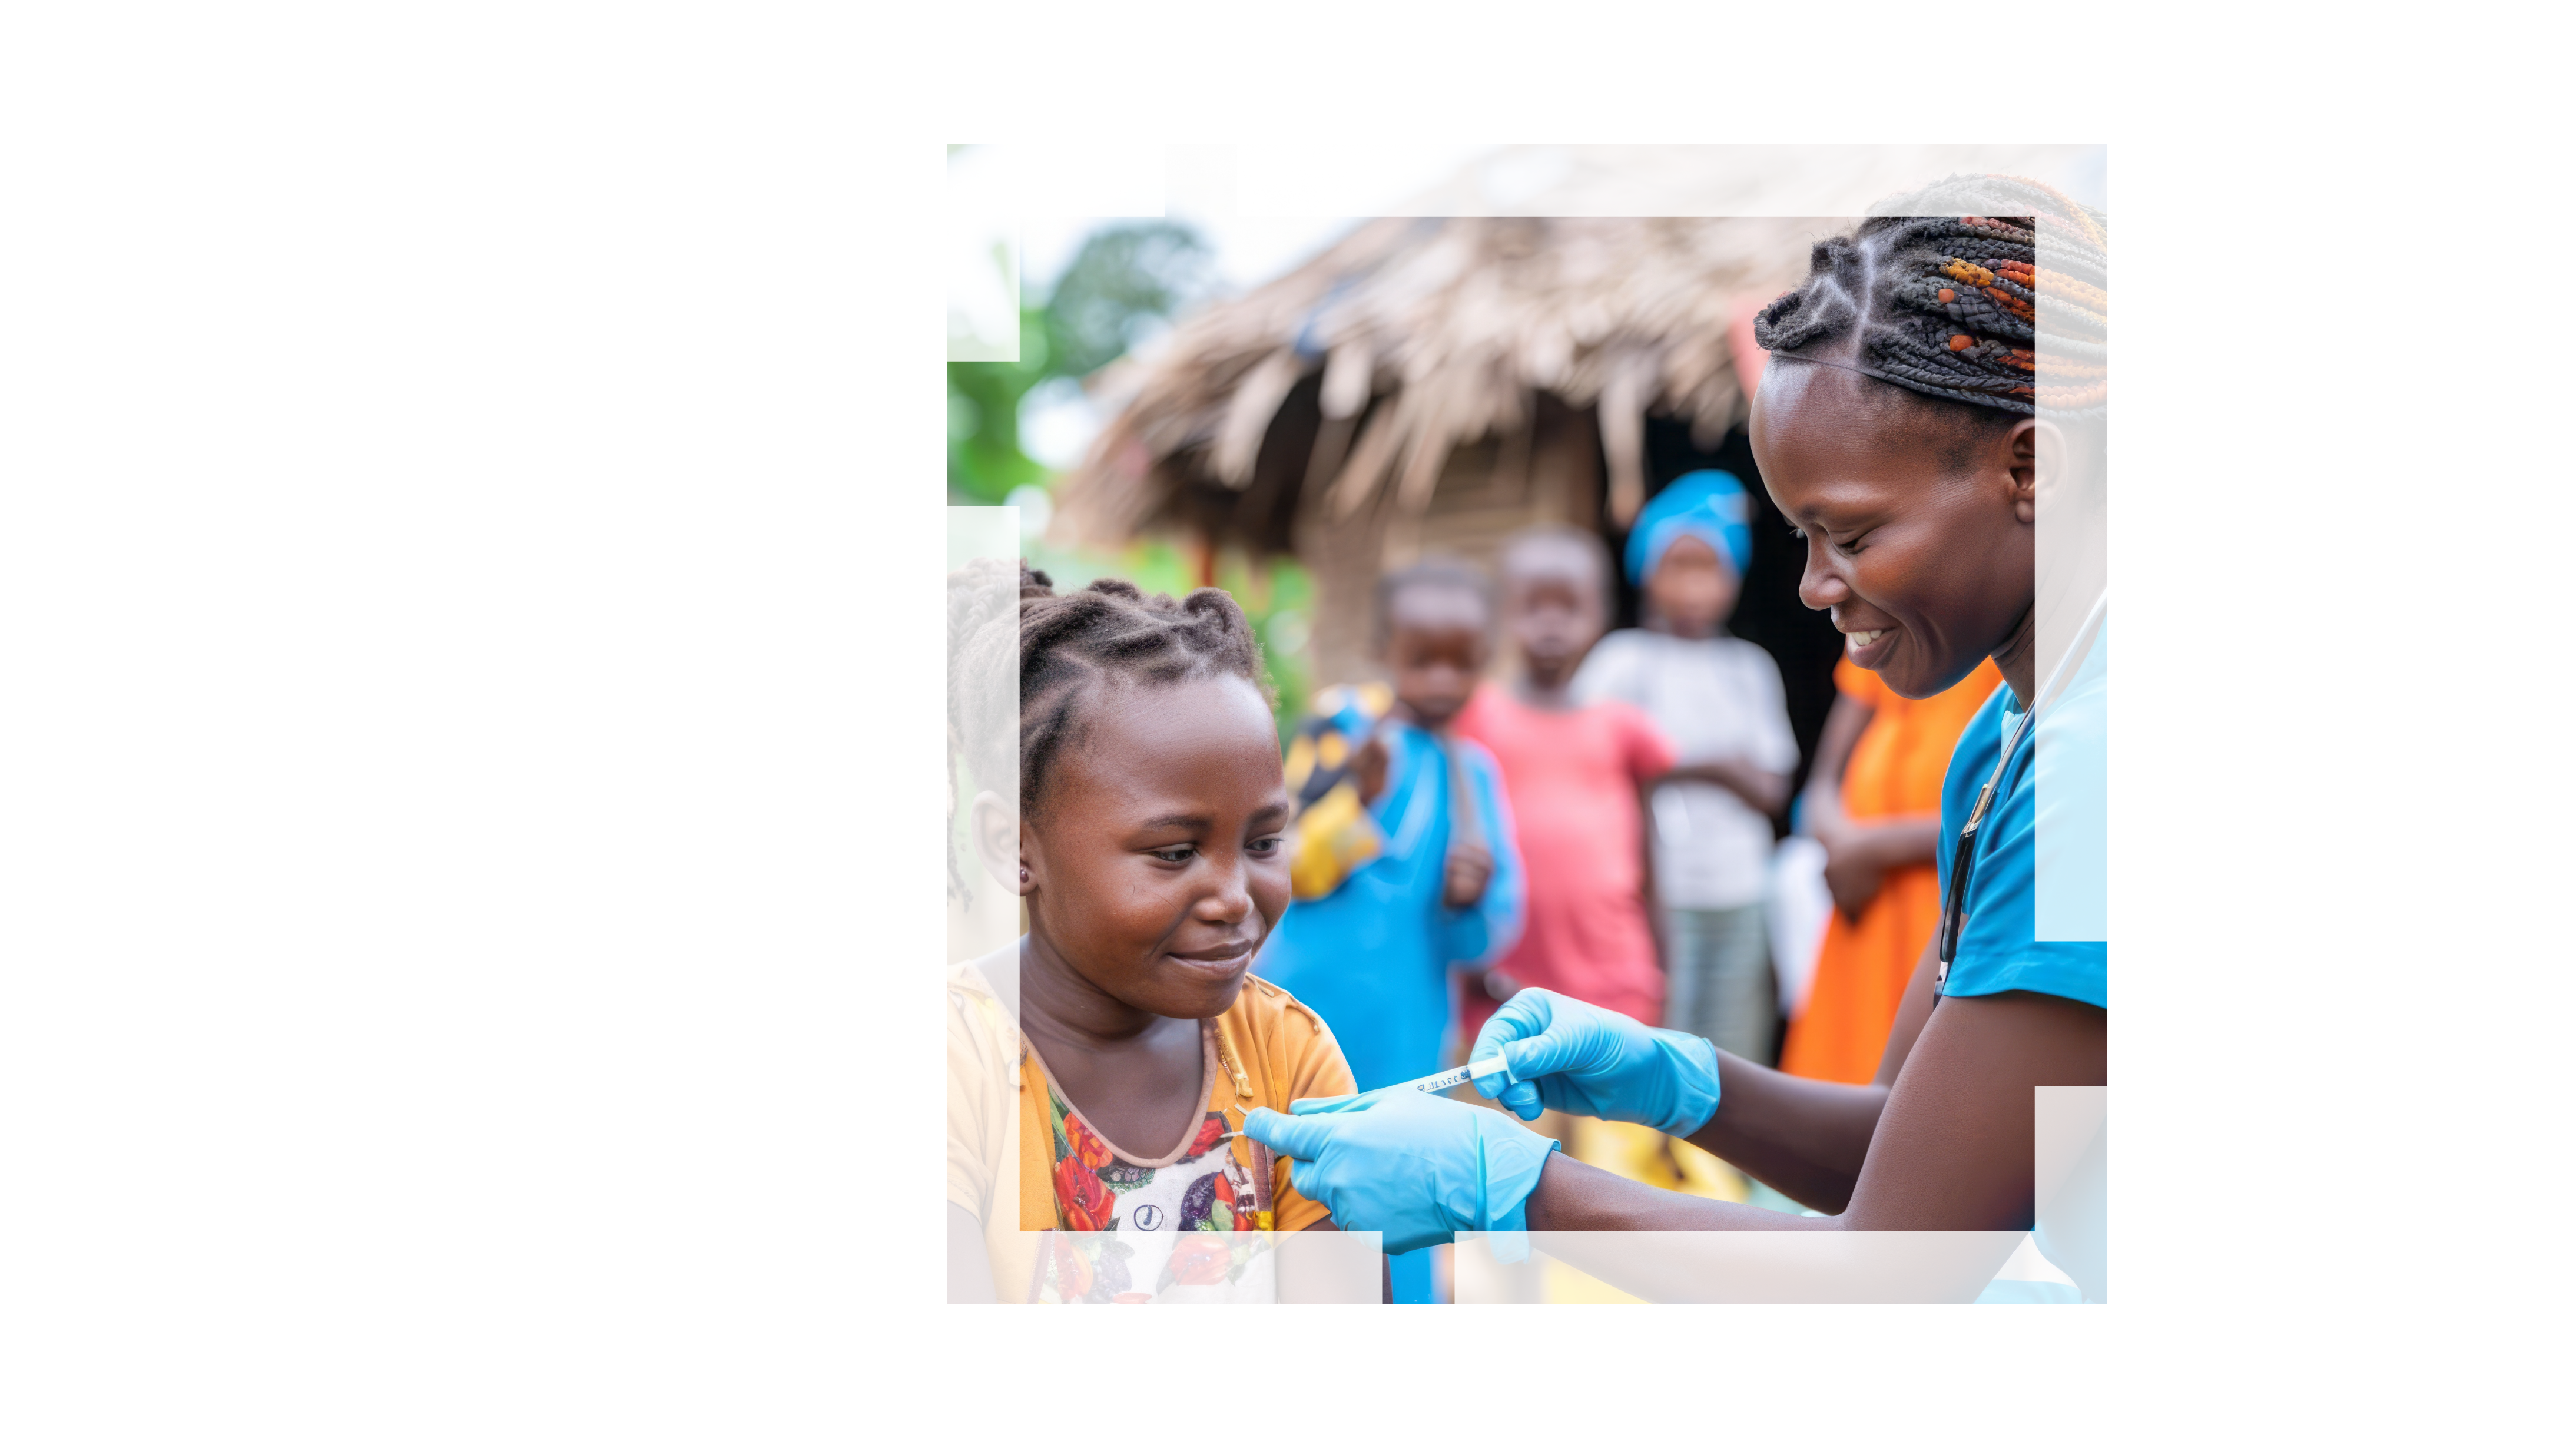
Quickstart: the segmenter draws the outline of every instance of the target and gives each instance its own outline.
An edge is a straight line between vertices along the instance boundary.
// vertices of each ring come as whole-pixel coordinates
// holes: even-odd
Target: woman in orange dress
[[[1810,831],[1827,849],[1826,878],[1836,906],[1823,939],[1806,1008],[1788,1029],[1780,1069],[1809,1078],[1864,1084],[1874,1079],[1903,992],[1940,917],[1935,862],[1942,785],[1952,751],[1964,726],[2002,681],[1990,658],[1949,690],[1925,700],[1907,700],[1846,657],[1835,669],[1839,693],[1821,739],[1805,805]]]

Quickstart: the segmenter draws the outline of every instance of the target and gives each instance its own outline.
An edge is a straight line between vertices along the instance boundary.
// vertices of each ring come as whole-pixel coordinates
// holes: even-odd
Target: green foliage
[[[1051,486],[1052,474],[1020,449],[1019,415],[1022,402],[1038,385],[1060,377],[1079,378],[1113,361],[1181,310],[1209,294],[1212,257],[1204,242],[1187,227],[1164,220],[1104,227],[1087,238],[1042,305],[1023,307],[1019,361],[949,363],[950,501],[961,504],[1002,504],[1022,485]],[[1313,609],[1311,577],[1294,560],[1270,560],[1259,566],[1231,554],[1220,560],[1216,582],[1238,600],[1261,639],[1278,699],[1283,743],[1313,691],[1306,642]],[[1024,546],[1027,559],[1069,589],[1106,575],[1125,578],[1150,591],[1184,595],[1196,585],[1196,561],[1172,541],[1149,538],[1112,554],[1072,553],[1031,540]]]
[[[1209,250],[1191,229],[1168,221],[1107,228],[1089,237],[1052,290],[1045,310],[1047,341],[1056,375],[1081,376],[1111,362],[1134,346],[1152,324],[1207,294],[1211,279]]]
[[[1104,228],[1087,238],[1042,306],[1023,306],[1018,362],[953,362],[949,364],[949,492],[953,503],[1001,504],[1015,487],[1048,482],[1048,470],[1021,451],[1019,406],[1030,391],[1054,377],[1079,378],[1114,360],[1174,312],[1205,295],[1210,281],[1210,252],[1193,230],[1170,221],[1150,221]]]
[[[1020,362],[949,362],[949,487],[952,503],[999,505],[1016,486],[1044,481],[1047,470],[1021,452],[1018,433],[1018,406],[1027,392],[1048,377],[1044,319],[1039,310],[1023,308]]]

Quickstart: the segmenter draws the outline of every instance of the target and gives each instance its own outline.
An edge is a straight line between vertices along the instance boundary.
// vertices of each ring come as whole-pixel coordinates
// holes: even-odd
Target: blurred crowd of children
[[[1497,579],[1458,560],[1426,559],[1379,581],[1374,644],[1385,681],[1325,690],[1290,741],[1286,773],[1300,813],[1292,835],[1294,900],[1255,968],[1318,1012],[1339,1042],[1361,1091],[1415,1079],[1461,1060],[1498,1001],[1534,985],[1704,1036],[1739,1057],[1826,1079],[1871,1080],[1901,992],[1938,913],[1932,861],[1940,782],[1959,730],[1996,685],[1991,664],[1933,700],[1902,700],[1846,660],[1802,802],[1790,809],[1799,756],[1778,667],[1767,652],[1727,631],[1752,550],[1743,484],[1712,469],[1679,477],[1650,500],[1630,530],[1623,569],[1639,596],[1642,627],[1610,631],[1613,561],[1598,536],[1563,527],[1525,530],[1504,547]],[[1584,1161],[1659,1185],[1795,1210],[1789,1202],[1695,1148],[1640,1127],[1550,1116],[1536,1124]],[[1776,839],[1793,823],[1822,844],[1832,909],[1803,1009],[1785,1026],[1768,928]],[[1392,1260],[1397,1301],[1444,1299],[1429,1249]]]

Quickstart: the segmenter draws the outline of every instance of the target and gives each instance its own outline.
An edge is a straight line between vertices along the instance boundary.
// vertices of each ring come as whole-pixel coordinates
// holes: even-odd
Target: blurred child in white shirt
[[[1572,683],[1581,701],[1616,699],[1643,709],[1675,743],[1680,763],[1654,790],[1655,880],[1665,933],[1669,996],[1663,1024],[1709,1038],[1724,1051],[1768,1065],[1773,1061],[1779,1011],[1762,911],[1774,841],[1772,819],[1784,806],[1798,756],[1778,667],[1766,651],[1726,632],[1752,548],[1742,483],[1726,471],[1705,470],[1676,479],[1646,504],[1629,536],[1626,563],[1629,578],[1643,591],[1644,628],[1614,631],[1595,646]]]

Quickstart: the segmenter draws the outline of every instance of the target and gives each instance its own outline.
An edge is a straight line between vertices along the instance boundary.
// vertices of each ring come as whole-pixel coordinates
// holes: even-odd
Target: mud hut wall
[[[1384,507],[1363,507],[1347,518],[1333,518],[1324,503],[1326,489],[1307,488],[1300,500],[1294,552],[1310,573],[1314,611],[1310,635],[1314,681],[1319,687],[1374,678],[1369,637],[1375,589],[1388,521]]]
[[[1315,615],[1311,637],[1316,683],[1324,685],[1384,677],[1371,649],[1376,583],[1382,573],[1433,553],[1460,557],[1493,572],[1507,538],[1524,527],[1549,521],[1597,531],[1601,515],[1604,468],[1593,412],[1542,398],[1531,428],[1458,448],[1447,461],[1423,512],[1406,517],[1388,485],[1350,519],[1332,520],[1312,491],[1300,503],[1295,550],[1313,578]],[[1492,666],[1497,678],[1508,668],[1503,649],[1497,649]]]

